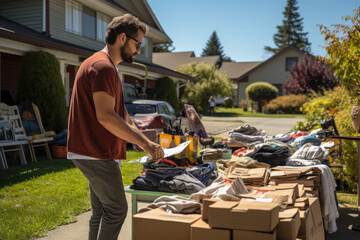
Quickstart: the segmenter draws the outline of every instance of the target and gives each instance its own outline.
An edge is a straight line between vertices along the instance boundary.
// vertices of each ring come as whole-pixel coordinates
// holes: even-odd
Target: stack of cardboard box
[[[321,170],[315,167],[309,167],[287,168],[279,166],[277,167],[271,168],[270,179],[269,185],[270,184],[293,183],[304,184],[304,189],[306,193],[312,196],[320,197],[319,193],[321,190]]]
[[[248,186],[263,186],[268,184],[270,177],[270,173],[269,169],[265,168],[233,168],[229,173],[227,177],[229,179],[234,179],[240,176],[243,180],[245,185]]]
[[[156,209],[135,215],[133,219],[133,239],[162,240],[168,239],[177,240],[219,240],[248,240],[294,240],[298,239],[317,240],[324,240],[324,232],[320,204],[318,198],[314,197],[304,197],[304,186],[301,184],[294,183],[292,184],[280,184],[276,186],[257,187],[253,187],[249,194],[243,194],[239,195],[241,201],[225,201],[214,199],[204,199],[203,202],[202,214],[174,214],[168,213],[160,209]]]

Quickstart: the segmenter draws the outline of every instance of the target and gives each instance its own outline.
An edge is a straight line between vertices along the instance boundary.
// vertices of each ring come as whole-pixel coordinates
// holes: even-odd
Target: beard
[[[133,63],[134,59],[136,55],[136,53],[131,54],[129,51],[128,45],[128,41],[127,41],[124,46],[120,47],[120,54],[123,61],[124,62],[129,63]]]

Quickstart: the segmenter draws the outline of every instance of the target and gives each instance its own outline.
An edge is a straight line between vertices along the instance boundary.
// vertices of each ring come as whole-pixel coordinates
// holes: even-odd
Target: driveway
[[[300,118],[273,118],[251,117],[209,117],[207,116],[202,118],[202,122],[208,134],[208,135],[216,137],[227,137],[229,131],[238,126],[243,126],[246,122],[255,127],[259,129],[265,130],[266,134],[271,136],[273,135],[282,134],[290,131],[293,126],[295,126],[297,121],[304,121]],[[244,122],[238,122],[242,120]]]

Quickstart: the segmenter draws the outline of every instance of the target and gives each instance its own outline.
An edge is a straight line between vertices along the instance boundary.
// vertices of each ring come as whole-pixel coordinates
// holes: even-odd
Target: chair
[[[48,142],[53,140],[53,138],[46,136],[44,128],[39,126],[41,131],[42,128],[45,133],[36,134],[29,136],[27,136],[26,132],[23,125],[18,107],[19,106],[13,105],[15,106],[9,106],[3,103],[0,103],[0,114],[9,120],[11,120],[13,124],[15,133],[15,140],[26,140],[29,146],[30,154],[32,162],[37,162],[36,157],[34,149],[36,147],[44,147],[46,152],[47,158],[51,160],[52,159],[49,147]],[[38,114],[40,120],[40,114],[35,113],[35,118]],[[37,111],[39,111],[36,106]],[[42,122],[41,125],[42,126]]]

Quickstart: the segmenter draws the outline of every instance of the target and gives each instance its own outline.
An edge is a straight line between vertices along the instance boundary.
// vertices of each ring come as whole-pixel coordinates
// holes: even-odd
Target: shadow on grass
[[[75,167],[71,161],[66,159],[55,159],[51,160],[45,160],[34,163],[28,163],[28,165],[12,167],[6,170],[0,170],[0,188],[6,186],[11,185],[25,181],[50,173],[54,172],[58,172]]]

